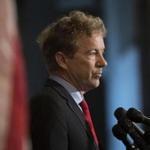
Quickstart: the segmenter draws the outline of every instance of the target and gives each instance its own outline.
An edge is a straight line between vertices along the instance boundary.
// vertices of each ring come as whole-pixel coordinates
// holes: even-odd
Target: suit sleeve
[[[53,100],[48,96],[42,96],[44,95],[33,98],[31,101],[30,109],[31,111],[31,119],[30,123],[31,127],[31,133],[32,149],[35,150],[68,150],[68,142],[67,127],[65,119],[65,115],[61,104],[60,105]]]

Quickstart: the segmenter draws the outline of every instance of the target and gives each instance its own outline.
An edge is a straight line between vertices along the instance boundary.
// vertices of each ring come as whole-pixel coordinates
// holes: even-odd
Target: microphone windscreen
[[[127,135],[125,131],[121,128],[119,124],[117,124],[113,126],[112,131],[113,135],[118,139],[121,140],[125,138],[126,138]]]
[[[126,110],[124,108],[120,107],[116,109],[114,113],[114,115],[117,119],[118,120],[119,120],[124,117],[126,116]]]
[[[139,111],[134,108],[130,108],[127,112],[127,117],[133,121],[136,122],[142,122],[143,120],[143,113]]]

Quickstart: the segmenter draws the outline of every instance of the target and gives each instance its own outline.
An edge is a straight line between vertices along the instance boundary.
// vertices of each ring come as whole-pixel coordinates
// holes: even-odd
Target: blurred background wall
[[[36,38],[41,30],[50,23],[55,20],[58,16],[62,16],[71,10],[75,10],[77,9],[89,12],[102,18],[108,31],[107,36],[105,40],[106,44],[106,56],[108,63],[108,67],[104,70],[104,74],[102,79],[101,86],[87,93],[87,99],[89,103],[95,125],[98,135],[98,137],[103,144],[105,150],[124,150],[123,144],[112,136],[111,129],[113,125],[116,121],[113,114],[114,110],[119,107],[124,107],[126,110],[130,107],[135,107],[143,111],[147,116],[150,115],[150,103],[149,99],[150,93],[149,91],[150,87],[150,37],[150,4],[149,0],[98,0],[43,0],[45,1],[37,0],[17,0],[20,32],[22,38],[24,54],[28,79],[28,86],[29,96],[32,96],[42,88],[48,75],[46,71],[38,44],[36,42]]]

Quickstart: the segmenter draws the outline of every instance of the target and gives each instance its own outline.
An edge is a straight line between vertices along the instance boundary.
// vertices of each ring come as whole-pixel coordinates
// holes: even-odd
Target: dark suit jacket
[[[96,146],[85,122],[83,114],[75,102],[66,90],[61,85],[56,82],[52,80],[48,80],[47,84],[43,91],[31,99],[31,103],[30,107],[31,113],[31,120],[30,124],[31,134],[31,138],[33,150],[99,150],[98,146]]]

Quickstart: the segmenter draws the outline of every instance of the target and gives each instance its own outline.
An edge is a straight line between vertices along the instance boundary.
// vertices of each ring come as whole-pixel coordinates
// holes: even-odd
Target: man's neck
[[[69,77],[70,76],[63,73],[55,72],[53,73],[49,76],[53,75],[51,76],[57,76],[61,78],[70,84],[78,90],[81,94],[82,95],[86,94],[85,93],[85,92],[82,87],[77,84],[73,78]]]

